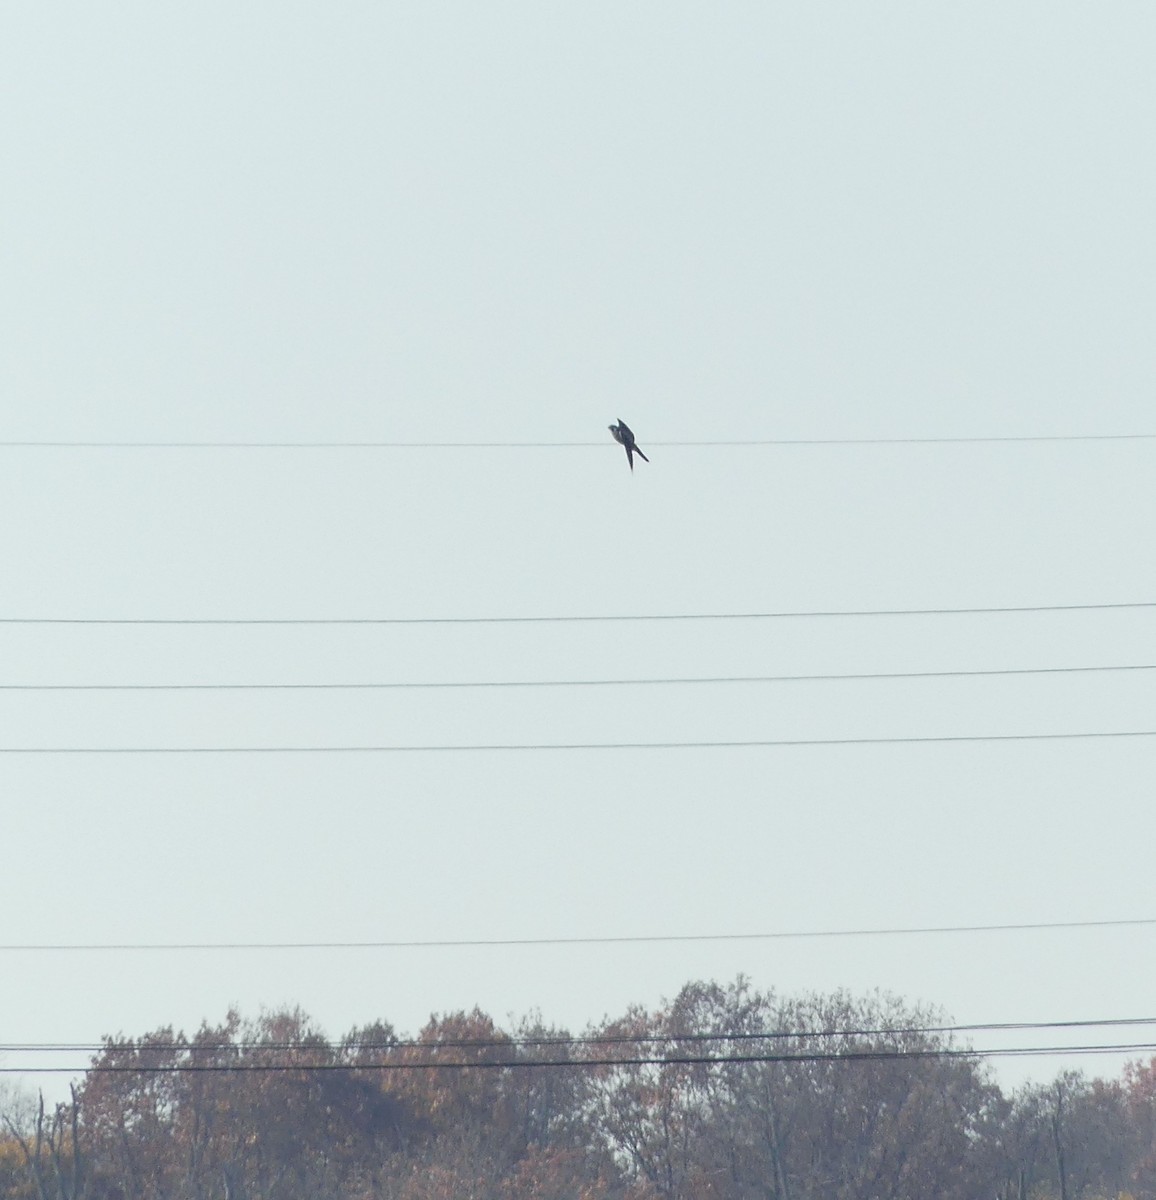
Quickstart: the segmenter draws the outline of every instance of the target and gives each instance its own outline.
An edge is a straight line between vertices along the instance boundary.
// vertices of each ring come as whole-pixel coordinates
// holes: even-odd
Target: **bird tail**
[[[643,460],[649,463],[649,458],[642,452],[640,448],[635,445],[634,450]]]

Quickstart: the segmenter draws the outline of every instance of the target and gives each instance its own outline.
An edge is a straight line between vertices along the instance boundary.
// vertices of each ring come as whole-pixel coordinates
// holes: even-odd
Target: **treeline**
[[[385,1022],[357,1029],[334,1043],[299,1012],[277,1012],[246,1022],[234,1013],[190,1037],[166,1028],[138,1038],[107,1038],[69,1102],[48,1111],[32,1102],[6,1113],[0,1147],[0,1196],[36,1200],[898,1200],[1156,1200],[1156,1065],[1136,1065],[1112,1083],[1070,1074],[1005,1096],[980,1060],[955,1043],[939,1015],[889,998],[833,995],[785,999],[752,990],[741,980],[731,987],[694,983],[656,1012],[637,1008],[576,1038],[534,1019],[504,1031],[479,1010],[433,1018],[415,1039],[403,1039]]]

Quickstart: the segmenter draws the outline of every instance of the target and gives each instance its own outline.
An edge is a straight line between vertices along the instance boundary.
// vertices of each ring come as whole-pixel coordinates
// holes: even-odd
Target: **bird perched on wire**
[[[645,462],[650,461],[636,443],[634,434],[620,418],[616,424],[612,424],[608,427],[615,440],[624,446],[631,470],[633,470],[633,456],[636,452]]]

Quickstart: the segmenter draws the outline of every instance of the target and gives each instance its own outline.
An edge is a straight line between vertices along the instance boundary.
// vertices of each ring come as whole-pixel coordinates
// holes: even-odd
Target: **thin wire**
[[[0,448],[13,449],[37,448],[104,449],[383,449],[398,450],[421,449],[531,449],[610,448],[613,444],[608,438],[595,441],[434,441],[248,440],[228,441],[0,440]],[[711,447],[790,447],[985,444],[1112,442],[1156,439],[1156,433],[1126,433],[1120,434],[1023,435],[993,436],[725,439],[664,440],[644,439],[647,446],[688,448]]]
[[[1146,1053],[1156,1051],[1156,1042],[985,1048],[981,1049],[945,1047],[923,1049],[717,1055],[661,1055],[588,1058],[448,1060],[362,1063],[337,1062],[317,1063],[184,1063],[164,1065],[90,1064],[75,1066],[0,1067],[0,1074],[113,1074],[168,1075],[207,1073],[226,1074],[302,1072],[374,1072],[464,1070],[504,1070],[562,1068],[581,1070],[649,1066],[725,1066],[759,1064],[914,1061],[918,1060]]]
[[[1111,442],[1156,439],[1156,433],[1127,433],[1123,434],[1047,435],[1001,435],[922,437],[805,438],[677,441],[657,441],[647,438],[647,445],[679,447],[745,447],[778,446],[791,447],[921,445],[952,445],[1090,442]],[[583,443],[597,447],[601,442]]]
[[[966,678],[1155,671],[1156,663],[1028,668],[744,676],[623,678],[594,679],[361,682],[170,683],[82,684],[0,684],[0,691],[41,692],[231,691],[310,691],[452,689],[556,688],[754,684]]]
[[[933,608],[830,610],[798,610],[696,613],[511,616],[413,617],[246,618],[230,617],[145,618],[137,617],[94,618],[90,617],[0,617],[0,625],[177,626],[229,626],[486,625],[631,622],[669,622],[795,619],[1017,614],[1128,610],[1156,608],[1156,600],[1040,605],[947,607]]]
[[[600,1035],[461,1039],[366,1041],[358,1040],[319,1044],[301,1041],[239,1040],[226,1042],[190,1041],[121,1041],[110,1039],[101,1043],[20,1043],[0,1044],[0,1053],[131,1053],[185,1052],[196,1054],[211,1052],[251,1052],[329,1050],[342,1052],[423,1050],[431,1053],[449,1049],[512,1049],[699,1043],[739,1044],[758,1041],[813,1040],[859,1037],[889,1037],[989,1032],[1020,1032],[1042,1030],[1137,1027],[1156,1025],[1156,1017],[1035,1022],[1004,1022],[859,1028],[783,1029],[740,1032],[678,1033],[659,1035]]]
[[[18,943],[0,944],[0,953],[190,952],[423,950],[650,945],[950,935],[1156,927],[1156,917],[1143,918],[898,927],[732,933],[467,939],[433,939],[334,941],[280,941],[152,943]]]
[[[508,744],[376,745],[160,746],[142,747],[112,746],[28,746],[0,747],[0,755],[79,755],[124,756],[130,755],[375,754],[565,752],[789,748],[835,746],[996,743],[1149,738],[1156,736],[1156,730],[1126,730],[1003,734],[731,740],[721,741]]]

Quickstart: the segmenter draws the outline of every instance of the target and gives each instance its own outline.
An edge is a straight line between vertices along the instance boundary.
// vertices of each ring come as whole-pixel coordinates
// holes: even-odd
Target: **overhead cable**
[[[726,740],[552,743],[296,745],[80,746],[0,746],[0,755],[22,756],[83,755],[105,756],[244,755],[347,755],[600,752],[607,751],[664,751],[890,745],[1010,743],[1135,739],[1156,737],[1156,730],[1127,730],[994,734]]]
[[[378,1072],[554,1069],[587,1070],[631,1067],[726,1066],[764,1064],[915,1062],[929,1060],[1147,1053],[1156,1052],[1156,1042],[1131,1042],[1127,1043],[973,1048],[955,1047],[845,1050],[832,1052],[713,1054],[667,1054],[566,1058],[437,1059],[366,1062],[256,1062],[206,1063],[184,1062],[165,1065],[137,1064],[90,1064],[66,1066],[0,1066],[0,1074],[124,1074],[147,1075],[277,1073]]]
[[[1156,608],[1156,600],[1054,604],[872,609],[783,610],[674,613],[516,615],[508,616],[342,617],[167,617],[1,616],[0,625],[163,626],[239,626],[480,625],[640,622],[743,621],[758,620],[1025,614],[1135,610]]]
[[[1156,926],[1156,917],[971,924],[726,933],[498,938],[402,939],[285,941],[179,942],[53,942],[0,944],[0,953],[150,953],[195,952],[431,950],[616,946],[867,938],[1121,929]]]
[[[1112,664],[1049,667],[801,674],[534,680],[382,681],[306,682],[32,683],[0,683],[0,692],[22,691],[41,692],[314,691],[559,688],[757,684],[977,678],[1154,671],[1156,664]]]
[[[184,1053],[197,1054],[231,1052],[303,1052],[327,1050],[345,1052],[423,1050],[431,1053],[449,1049],[513,1049],[702,1043],[740,1044],[761,1041],[802,1041],[847,1038],[874,1038],[952,1035],[966,1033],[1156,1026],[1156,1017],[1141,1017],[1035,1022],[996,1022],[806,1029],[779,1029],[746,1031],[676,1032],[661,1034],[608,1034],[540,1036],[496,1036],[488,1038],[396,1038],[385,1040],[344,1039],[333,1043],[320,1043],[302,1039],[287,1041],[257,1039],[214,1042],[199,1035],[194,1040],[158,1041],[150,1037],[138,1040],[110,1038],[100,1043],[0,1043],[0,1053],[66,1052],[71,1053]]]
[[[416,440],[156,440],[29,439],[0,441],[0,449],[256,449],[386,450],[603,449],[608,445],[606,440],[576,441]],[[1051,434],[897,437],[773,438],[728,439],[646,439],[648,447],[695,448],[952,445],[1108,442],[1146,441],[1156,439],[1156,432],[1106,434]]]
[[[529,625],[594,624],[612,622],[681,622],[685,620],[784,620],[841,617],[961,617],[988,614],[1055,612],[1103,612],[1156,607],[1156,600],[1118,600],[1089,604],[989,605],[930,608],[810,608],[741,612],[591,613],[560,613],[547,616],[485,617],[0,617],[0,625]]]

